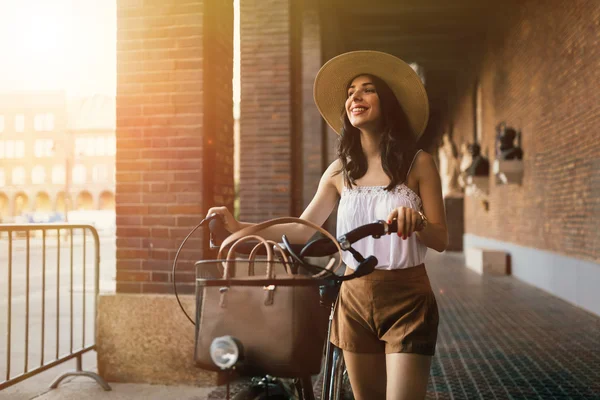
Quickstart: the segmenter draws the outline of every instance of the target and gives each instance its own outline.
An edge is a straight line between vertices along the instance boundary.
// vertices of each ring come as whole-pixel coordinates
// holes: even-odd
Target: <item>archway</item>
[[[25,212],[28,211],[29,205],[29,199],[27,195],[23,192],[20,192],[15,195],[14,199],[13,216],[19,216]]]
[[[46,192],[40,192],[36,194],[35,207],[35,211],[38,212],[51,212],[52,210],[52,205],[49,196]]]
[[[85,191],[81,191],[78,195],[76,199],[76,209],[79,210],[92,210],[94,209],[92,196],[89,192]]]
[[[115,210],[115,197],[113,193],[109,191],[105,191],[100,194],[99,203],[99,209],[102,210]]]
[[[66,208],[68,212],[72,210],[72,204],[70,196],[65,196],[65,192],[62,191],[57,194],[55,205],[55,211],[56,211],[60,213],[64,213]]]
[[[3,193],[0,193],[0,220],[4,219],[10,215],[9,203],[9,199],[7,195]]]

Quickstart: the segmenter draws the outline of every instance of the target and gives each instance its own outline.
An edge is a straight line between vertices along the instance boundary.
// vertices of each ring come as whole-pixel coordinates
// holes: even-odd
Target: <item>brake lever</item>
[[[339,281],[345,281],[367,275],[374,271],[375,267],[377,266],[378,262],[377,258],[374,256],[370,256],[360,262],[354,272],[351,274],[338,277]]]
[[[306,262],[301,258],[294,252],[288,239],[286,235],[284,235],[286,234],[282,235],[282,241],[285,248],[289,255],[297,262],[302,265]]]

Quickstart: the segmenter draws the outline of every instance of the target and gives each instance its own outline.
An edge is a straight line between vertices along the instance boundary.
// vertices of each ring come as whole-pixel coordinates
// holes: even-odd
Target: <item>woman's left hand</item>
[[[408,207],[399,207],[392,210],[386,219],[389,225],[395,218],[398,223],[398,230],[397,232],[398,236],[405,240],[406,239],[411,236],[413,232],[419,232],[422,228],[422,219],[418,211]]]

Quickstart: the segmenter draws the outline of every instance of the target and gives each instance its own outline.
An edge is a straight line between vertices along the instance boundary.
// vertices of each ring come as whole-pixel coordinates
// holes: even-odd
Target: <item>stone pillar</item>
[[[97,339],[99,372],[110,381],[194,384],[212,384],[216,375],[198,370],[192,364],[194,329],[179,309],[172,294],[172,261],[183,238],[205,215],[206,210],[214,204],[233,206],[233,120],[232,87],[233,65],[233,2],[217,0],[180,1],[118,0],[117,69],[117,141],[116,169],[117,259],[117,295],[100,297]],[[188,244],[180,262],[177,278],[180,293],[192,293],[194,288],[194,261],[206,256],[206,243],[199,231]],[[187,312],[193,316],[194,310],[191,296],[184,296]]]

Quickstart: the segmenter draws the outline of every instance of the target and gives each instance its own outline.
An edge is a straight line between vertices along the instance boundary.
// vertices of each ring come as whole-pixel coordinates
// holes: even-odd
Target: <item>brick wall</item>
[[[256,222],[271,218],[290,215],[294,207],[292,201],[292,109],[291,105],[292,99],[291,28],[290,5],[289,1],[273,0],[241,0],[240,9],[241,91],[240,116],[240,218],[244,221]]]
[[[466,198],[466,232],[473,234],[596,261],[600,261],[600,232],[596,227],[600,212],[600,99],[600,75],[598,67],[600,30],[600,3],[592,0],[555,1],[527,0],[505,11],[502,28],[488,38],[487,51],[478,77],[481,85],[482,125],[482,146],[493,162],[494,128],[500,120],[522,131],[525,169],[523,185],[497,186],[491,182],[490,208],[487,212],[472,198]],[[456,144],[472,140],[474,121],[473,108],[476,83],[467,81],[454,113],[454,130]]]
[[[325,130],[324,122],[313,100],[313,90],[314,80],[318,71],[322,65],[321,33],[319,19],[319,11],[315,0],[304,2],[305,6],[303,11],[302,28],[302,41],[301,45],[302,55],[302,107],[303,157],[302,161],[303,171],[303,190],[301,198],[302,210],[306,207],[312,199],[315,193],[322,174],[327,166],[325,158],[324,139]]]
[[[218,0],[184,1],[118,0],[117,71],[117,145],[116,168],[117,256],[117,292],[158,293],[170,292],[172,283],[171,264],[181,240],[202,218],[207,208],[214,204],[233,205],[233,122],[232,109],[233,3]],[[188,292],[193,286],[193,261],[202,257],[205,244],[199,232],[189,243],[182,257],[178,282],[187,283]]]

